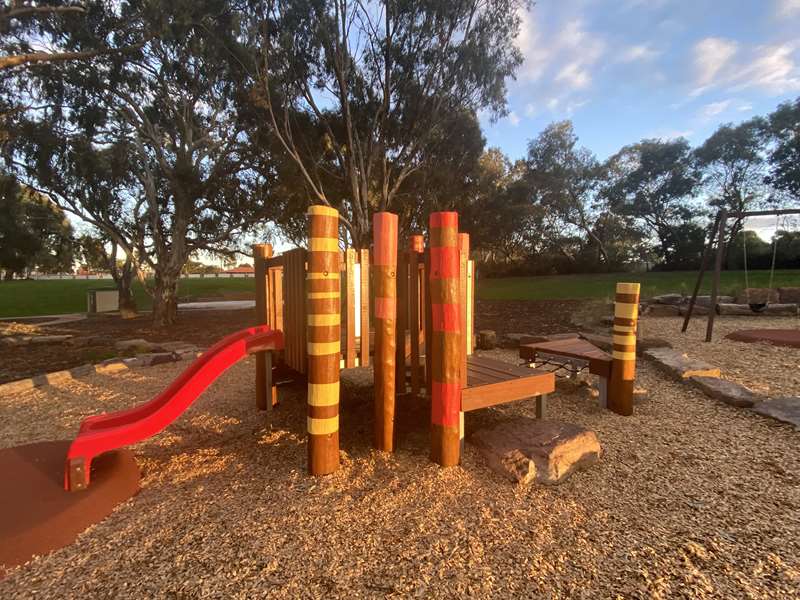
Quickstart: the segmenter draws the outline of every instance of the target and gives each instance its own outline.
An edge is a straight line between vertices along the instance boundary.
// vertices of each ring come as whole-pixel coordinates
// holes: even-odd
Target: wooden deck
[[[555,377],[553,373],[518,366],[492,359],[470,355],[467,361],[467,387],[462,390],[462,411],[469,411],[550,393],[555,390]]]
[[[546,354],[584,361],[589,364],[589,373],[607,378],[610,376],[612,357],[589,342],[580,338],[575,338],[537,343],[525,344],[520,346],[519,353],[520,358],[530,361],[534,361],[537,354]]]

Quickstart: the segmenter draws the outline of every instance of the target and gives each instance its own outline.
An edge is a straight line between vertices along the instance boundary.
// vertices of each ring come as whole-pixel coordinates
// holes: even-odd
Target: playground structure
[[[428,396],[431,402],[431,459],[444,467],[459,464],[463,439],[465,412],[527,398],[537,398],[537,414],[542,414],[546,394],[555,390],[555,375],[473,355],[475,264],[469,260],[469,235],[458,231],[458,215],[452,211],[431,214],[428,250],[421,235],[410,235],[407,250],[398,250],[397,216],[383,211],[373,216],[373,249],[339,249],[338,212],[329,207],[313,206],[309,211],[309,247],[290,250],[276,257],[269,246],[261,245],[256,248],[257,316],[259,323],[284,333],[284,363],[308,379],[308,464],[310,473],[321,476],[338,468],[338,439],[339,369],[374,365],[375,422],[374,445],[378,450],[394,451],[394,422],[399,400],[413,396]],[[256,404],[260,409],[271,410],[267,390],[274,389],[269,358],[258,359]]]
[[[445,467],[459,464],[464,441],[464,420],[466,412],[508,402],[536,398],[536,416],[544,417],[545,397],[555,389],[555,373],[506,363],[473,354],[475,268],[469,257],[469,235],[459,232],[457,212],[431,213],[428,250],[421,235],[410,235],[408,250],[398,251],[398,216],[383,211],[373,215],[373,249],[339,249],[339,212],[325,205],[309,208],[309,249],[297,248],[275,257],[269,244],[255,246],[257,326],[230,335],[210,348],[155,399],[132,409],[86,418],[68,451],[64,479],[66,490],[82,490],[89,485],[92,459],[101,453],[151,437],[173,421],[224,371],[250,353],[256,356],[256,407],[270,414],[278,399],[273,375],[274,353],[281,352],[285,365],[307,380],[308,471],[314,476],[332,473],[339,467],[339,375],[342,368],[374,365],[375,449],[392,452],[395,446],[394,422],[399,398],[428,397],[431,404],[431,460]],[[608,408],[624,415],[631,414],[639,285],[618,283],[615,310],[613,355],[593,361],[608,384]],[[605,354],[592,346],[591,353]]]
[[[712,287],[710,303],[710,310],[708,311],[705,341],[711,342],[713,335],[713,328],[716,315],[719,311],[718,299],[720,294],[720,276],[726,253],[726,231],[728,220],[741,221],[749,217],[768,216],[795,215],[800,214],[800,208],[793,209],[776,209],[770,210],[730,212],[725,209],[719,211],[712,226],[702,255],[700,269],[684,320],[681,331],[686,332],[694,310],[705,272],[708,268],[711,255],[715,254],[714,270],[712,278]],[[775,265],[775,260],[777,245],[773,240],[773,249],[769,288],[771,291]],[[766,304],[752,304],[748,299],[748,305],[752,312],[762,311]],[[744,261],[745,277],[747,281],[747,247],[745,238],[744,245]],[[797,306],[793,313],[797,315]],[[750,289],[747,282],[746,289]]]

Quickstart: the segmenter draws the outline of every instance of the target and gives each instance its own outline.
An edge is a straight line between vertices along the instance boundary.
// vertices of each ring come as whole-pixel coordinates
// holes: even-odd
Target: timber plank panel
[[[370,359],[370,288],[369,278],[370,274],[369,263],[370,265],[369,250],[363,249],[359,251],[360,275],[360,291],[361,303],[360,310],[361,330],[360,361],[360,366],[365,367],[369,365]],[[366,339],[367,343],[362,342]]]
[[[581,360],[589,361],[589,370],[593,374],[607,377],[610,372],[612,359],[610,355],[587,341],[579,338],[574,339],[558,340],[546,342],[520,345],[519,356],[524,359],[532,360],[535,354],[539,352]]]
[[[526,377],[520,377],[501,382],[483,385],[472,386],[462,390],[462,411],[466,412],[495,405],[533,397],[538,395],[552,393],[555,389],[555,375],[548,372],[536,372]]]
[[[345,253],[345,270],[346,294],[344,310],[346,311],[345,320],[346,331],[345,350],[345,368],[351,368],[356,366],[356,338],[355,325],[356,321],[355,302],[355,272],[356,252],[353,248],[348,248]]]

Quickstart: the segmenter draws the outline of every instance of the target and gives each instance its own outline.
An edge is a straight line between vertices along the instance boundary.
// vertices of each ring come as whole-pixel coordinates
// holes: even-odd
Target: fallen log
[[[755,311],[747,304],[721,303],[717,305],[717,314],[729,316],[797,316],[798,312],[798,304],[769,304]]]

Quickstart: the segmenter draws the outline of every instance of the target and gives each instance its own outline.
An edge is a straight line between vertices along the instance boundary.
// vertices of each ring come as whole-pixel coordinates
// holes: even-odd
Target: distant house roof
[[[223,271],[223,273],[228,274],[254,274],[254,267],[247,265],[242,265],[234,268]]]

